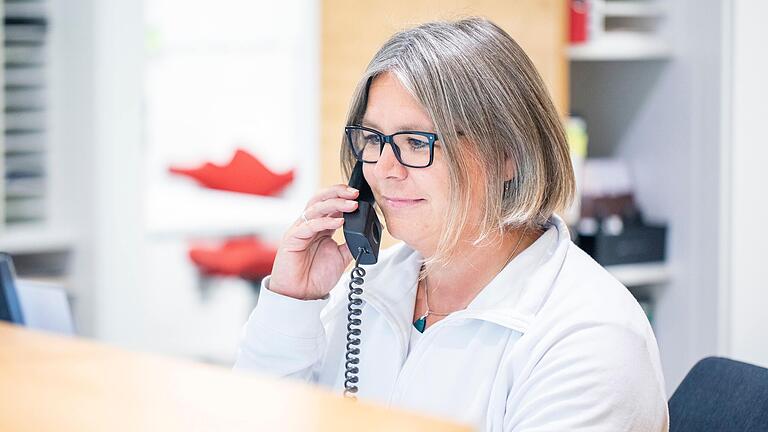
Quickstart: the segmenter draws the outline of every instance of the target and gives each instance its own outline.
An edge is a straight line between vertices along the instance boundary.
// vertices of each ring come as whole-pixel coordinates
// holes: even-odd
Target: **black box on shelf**
[[[610,234],[600,231],[593,234],[578,234],[578,245],[603,266],[625,264],[664,261],[667,225],[646,225],[627,225],[619,234]]]

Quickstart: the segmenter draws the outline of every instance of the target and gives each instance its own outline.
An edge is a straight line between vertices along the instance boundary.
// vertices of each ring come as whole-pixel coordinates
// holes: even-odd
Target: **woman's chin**
[[[408,226],[408,221],[389,221],[388,219],[386,227],[388,232],[392,238],[410,245],[418,243],[420,239],[423,239],[424,233],[416,232],[413,226]]]
[[[402,226],[403,222],[394,220],[391,218],[385,218],[385,226],[387,231],[391,237],[397,240],[404,241],[403,235],[404,235]]]

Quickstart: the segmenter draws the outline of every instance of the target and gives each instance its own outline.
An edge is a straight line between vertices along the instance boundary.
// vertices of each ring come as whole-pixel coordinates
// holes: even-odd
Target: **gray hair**
[[[435,256],[426,261],[427,269],[438,263],[443,264],[453,259],[462,236],[469,228],[476,236],[473,244],[478,245],[511,228],[542,228],[553,213],[566,208],[574,198],[575,186],[569,151],[561,121],[544,84],[534,65],[522,49],[506,32],[490,21],[482,18],[468,18],[450,22],[430,22],[396,33],[376,53],[359,82],[352,99],[346,124],[359,125],[365,113],[369,83],[378,75],[390,71],[424,107],[433,121],[449,166],[451,201],[460,204],[450,208]],[[342,142],[341,160],[344,173],[347,178],[357,160],[348,147]],[[479,197],[483,215],[478,226],[469,226],[468,213],[477,199],[471,197]],[[515,170],[511,180],[505,178],[505,162],[508,158]]]

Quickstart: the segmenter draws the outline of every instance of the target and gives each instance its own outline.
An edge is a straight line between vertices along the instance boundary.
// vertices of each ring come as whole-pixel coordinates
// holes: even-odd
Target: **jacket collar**
[[[544,303],[561,268],[571,241],[567,226],[559,216],[553,215],[548,222],[546,231],[540,238],[511,261],[475,298],[465,309],[452,314],[445,319],[464,318],[489,321],[523,333],[527,330],[528,325]],[[423,258],[418,252],[402,243],[383,252],[378,264],[368,268],[361,298],[379,311],[406,339],[410,331],[416,294],[417,278]]]

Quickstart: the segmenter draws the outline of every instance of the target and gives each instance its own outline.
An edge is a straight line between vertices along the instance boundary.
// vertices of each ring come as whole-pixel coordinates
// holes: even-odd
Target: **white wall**
[[[765,217],[768,211],[768,131],[765,126],[768,121],[768,50],[768,27],[765,22],[768,12],[768,2],[753,0],[734,0],[731,13],[730,38],[726,44],[730,49],[731,62],[727,66],[726,73],[730,74],[729,86],[730,100],[724,115],[726,130],[724,137],[724,170],[726,174],[723,185],[724,196],[729,200],[723,205],[724,226],[726,230],[723,258],[724,273],[721,300],[723,310],[727,311],[727,317],[723,320],[721,332],[725,335],[721,352],[728,356],[768,367],[768,254],[765,249],[768,245],[768,230],[765,226]]]
[[[134,347],[142,346],[141,336],[148,333],[142,310],[148,299],[142,295],[141,284],[143,247],[141,183],[143,132],[142,116],[143,88],[143,52],[145,37],[143,25],[143,3],[138,1],[121,0],[93,2],[94,44],[94,112],[93,121],[95,138],[93,148],[94,165],[88,168],[92,174],[95,200],[93,234],[92,238],[96,337]]]
[[[311,142],[318,136],[318,8],[315,0],[284,1],[278,6],[238,0],[202,5],[183,5],[180,1],[136,0],[92,1],[93,80],[89,92],[93,100],[92,164],[84,166],[91,174],[93,225],[89,226],[91,251],[93,335],[102,340],[133,348],[232,364],[241,329],[256,299],[247,282],[234,278],[201,278],[186,254],[191,240],[220,240],[226,235],[257,233],[266,241],[275,241],[300,212],[304,202],[317,186],[317,158]],[[171,191],[163,197],[174,204],[163,209],[165,220],[172,221],[158,229],[147,215],[152,203],[148,198],[157,186],[146,173],[158,166],[148,162],[152,141],[152,107],[148,100],[147,72],[153,61],[150,48],[158,44],[156,32],[145,24],[150,7],[174,7],[179,18],[174,25],[198,25],[190,16],[190,9],[229,8],[226,12],[246,10],[237,28],[245,32],[286,32],[289,23],[296,32],[299,44],[294,52],[279,46],[272,47],[277,52],[295,56],[296,67],[282,73],[295,81],[295,85],[284,90],[274,79],[263,82],[276,88],[257,102],[269,109],[279,109],[279,98],[290,98],[297,109],[284,113],[297,139],[280,141],[266,136],[285,125],[263,125],[267,116],[253,118],[253,124],[259,127],[263,145],[292,145],[300,150],[292,162],[298,173],[286,200],[301,206],[271,206],[254,197],[216,192],[202,195],[229,199],[203,202],[209,206],[189,212],[193,194],[183,195],[183,188]],[[168,136],[183,145],[190,143],[184,139],[184,123],[174,123]],[[211,102],[191,92],[175,102],[204,105]],[[209,43],[213,25],[200,32],[202,43]],[[261,42],[269,49],[272,39],[281,40],[278,34]],[[209,117],[209,129],[215,133],[218,124]],[[199,159],[214,158],[210,154],[200,154]],[[297,146],[294,140],[306,144],[306,148]],[[270,22],[267,27],[254,18]],[[222,130],[219,135],[228,135],[231,130]],[[220,153],[231,154],[226,147]],[[189,186],[196,193],[201,188]],[[232,222],[235,215],[240,224]],[[161,174],[168,176],[166,167]]]
[[[49,164],[50,212],[54,230],[60,230],[72,237],[72,259],[66,283],[74,296],[73,305],[78,333],[87,336],[94,336],[96,307],[93,296],[94,279],[93,275],[94,255],[92,246],[95,220],[94,208],[95,176],[91,168],[95,165],[94,138],[94,93],[93,82],[96,71],[94,67],[94,6],[92,0],[49,1],[51,12],[50,39],[50,102]]]

